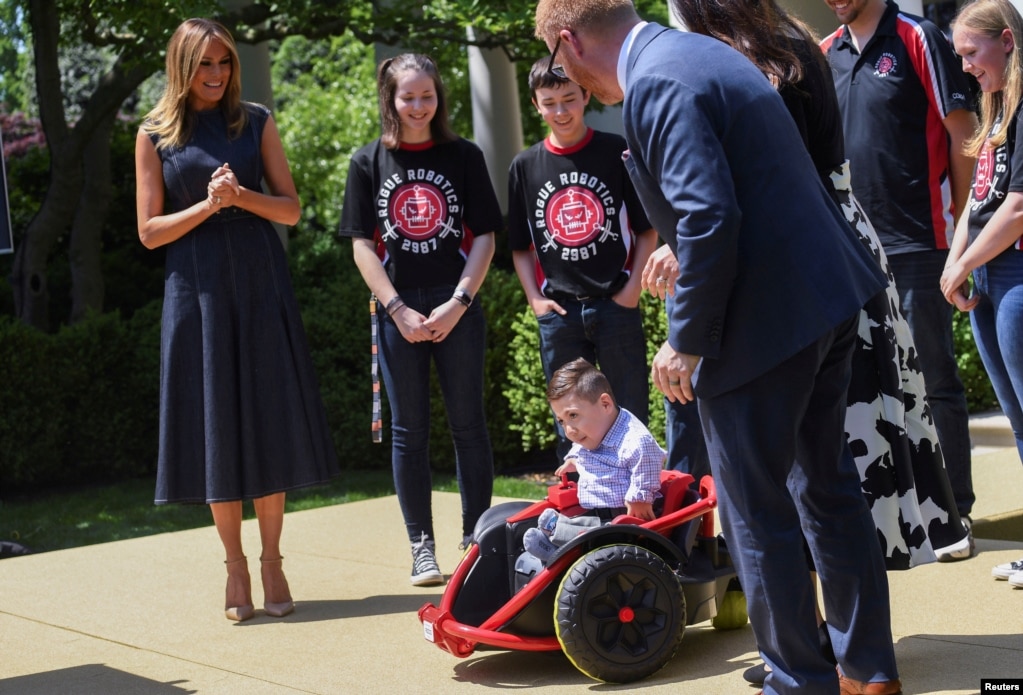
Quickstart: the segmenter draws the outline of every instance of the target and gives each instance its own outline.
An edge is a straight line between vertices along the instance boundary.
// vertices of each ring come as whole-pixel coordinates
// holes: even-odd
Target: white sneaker
[[[1023,588],[1023,570],[1013,573],[1008,579],[1008,583],[1014,587]]]
[[[993,578],[1000,580],[1007,580],[1013,575],[1023,573],[1023,559],[1012,562],[996,565],[991,571]]]

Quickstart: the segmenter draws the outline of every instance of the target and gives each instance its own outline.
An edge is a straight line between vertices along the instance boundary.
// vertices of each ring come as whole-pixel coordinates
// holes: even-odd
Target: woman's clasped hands
[[[236,177],[229,164],[225,163],[213,172],[207,188],[209,203],[219,209],[225,207],[235,205],[240,194],[240,187]]]
[[[971,293],[969,282],[969,272],[960,263],[950,263],[944,270],[940,279],[940,288],[947,301],[961,311],[971,311],[979,301],[979,297]]]
[[[465,311],[465,307],[453,299],[437,307],[427,317],[405,305],[401,306],[394,314],[394,320],[404,338],[409,342],[441,342],[449,335]]]

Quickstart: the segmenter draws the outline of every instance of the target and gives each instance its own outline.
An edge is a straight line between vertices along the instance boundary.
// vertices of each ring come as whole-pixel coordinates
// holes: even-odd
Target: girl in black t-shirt
[[[352,238],[355,263],[379,305],[379,354],[392,417],[392,465],[396,490],[412,546],[413,564],[411,583],[422,587],[444,582],[435,558],[428,442],[430,423],[429,385],[431,361],[435,363],[454,443],[463,514],[462,543],[469,543],[477,519],[490,505],[494,462],[483,409],[484,316],[475,296],[484,280],[494,249],[494,232],[502,226],[500,209],[479,147],[455,135],[448,125],[445,95],[436,64],[425,55],[405,54],[383,61],[378,69],[378,90],[383,136],[360,149],[351,160],[340,225],[340,235]]]
[[[960,217],[940,283],[944,297],[962,311],[970,311],[974,338],[1000,404],[1011,425],[1018,450],[1023,460],[1023,254],[1020,249],[1023,232],[1023,148],[1017,147],[1023,85],[1023,59],[1018,46],[1023,37],[1023,19],[1008,0],[979,0],[964,7],[953,26],[953,40],[956,52],[961,56],[964,71],[976,77],[981,89],[981,123],[976,134],[966,143],[967,153],[978,158],[966,213]],[[1023,560],[994,566],[992,576],[1023,587]],[[972,273],[975,288],[971,294],[968,281]]]

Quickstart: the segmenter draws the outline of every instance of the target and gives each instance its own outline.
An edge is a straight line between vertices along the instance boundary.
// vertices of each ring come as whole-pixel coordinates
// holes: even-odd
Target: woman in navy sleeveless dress
[[[266,613],[283,616],[294,608],[281,565],[280,542],[286,490],[325,482],[337,472],[337,463],[281,241],[271,223],[295,224],[300,216],[299,201],[274,121],[265,107],[240,102],[240,80],[235,43],[224,27],[206,19],[184,21],[171,39],[167,54],[168,88],[139,131],[136,144],[138,222],[141,241],[149,248],[167,247],[161,350],[160,442],[155,502],[208,503],[225,549],[228,572],[227,617],[241,621],[253,615],[249,574],[241,542],[242,501],[253,500],[262,539],[261,572]],[[265,178],[270,192],[261,190]]]

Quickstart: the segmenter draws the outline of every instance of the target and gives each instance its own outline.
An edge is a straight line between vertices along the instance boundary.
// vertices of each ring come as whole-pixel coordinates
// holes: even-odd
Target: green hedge
[[[992,386],[981,360],[973,336],[969,313],[954,312],[953,328],[958,367],[966,392],[968,408],[971,413],[979,413],[998,409],[999,405]]]
[[[7,317],[0,318],[0,363],[4,364],[6,377],[0,386],[3,416],[0,420],[0,490],[8,490],[120,479],[149,473],[155,470],[158,416],[159,305],[139,310],[130,321],[122,321],[118,314],[97,315],[54,334],[41,333]]]

